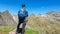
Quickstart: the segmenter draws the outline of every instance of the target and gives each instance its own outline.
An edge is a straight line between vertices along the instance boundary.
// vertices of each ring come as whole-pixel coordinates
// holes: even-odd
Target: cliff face
[[[7,9],[6,11],[2,12],[0,12],[0,26],[16,26],[17,24],[14,20],[12,16]]]

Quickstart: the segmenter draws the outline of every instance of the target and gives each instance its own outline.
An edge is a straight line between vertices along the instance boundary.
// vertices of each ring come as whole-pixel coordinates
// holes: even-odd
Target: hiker
[[[26,23],[28,15],[28,11],[27,13],[25,4],[22,4],[22,10],[21,8],[18,12],[18,20],[19,18],[17,29],[17,33],[21,24],[22,24],[22,29],[21,34],[24,34]]]

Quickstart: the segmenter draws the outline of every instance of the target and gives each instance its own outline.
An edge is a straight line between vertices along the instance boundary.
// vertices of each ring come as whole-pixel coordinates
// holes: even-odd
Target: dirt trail
[[[16,34],[16,29],[14,29],[14,30],[9,32],[9,34]]]

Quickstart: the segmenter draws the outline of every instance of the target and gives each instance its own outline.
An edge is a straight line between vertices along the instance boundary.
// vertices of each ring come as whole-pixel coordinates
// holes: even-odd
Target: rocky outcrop
[[[14,20],[12,16],[7,9],[6,11],[2,12],[0,12],[0,26],[16,26],[17,24]]]

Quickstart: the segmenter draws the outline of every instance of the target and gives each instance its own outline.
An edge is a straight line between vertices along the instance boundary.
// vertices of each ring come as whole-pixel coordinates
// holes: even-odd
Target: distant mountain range
[[[47,14],[46,12],[47,18],[48,18],[52,21],[57,23],[60,24],[60,12],[48,12]]]
[[[54,22],[58,24],[60,24],[60,12],[51,12],[53,11],[47,13],[44,15],[40,15],[42,16],[50,21]]]
[[[28,26],[33,29],[37,31],[39,31],[40,34],[60,34],[60,12],[49,12],[44,15],[41,14],[36,16],[37,15],[32,14],[28,16],[28,20],[27,25]],[[17,25],[18,21],[18,16],[16,15],[12,15],[7,11],[1,13],[0,11],[0,26],[4,25],[15,26]]]

